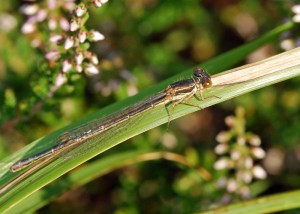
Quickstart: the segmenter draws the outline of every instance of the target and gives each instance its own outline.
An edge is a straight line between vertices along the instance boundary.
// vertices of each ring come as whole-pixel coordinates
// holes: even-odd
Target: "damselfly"
[[[14,172],[18,171],[38,161],[40,161],[48,157],[54,157],[64,151],[72,147],[83,143],[100,135],[115,126],[129,120],[133,117],[137,116],[151,109],[161,105],[167,105],[172,103],[172,105],[168,120],[168,127],[172,117],[173,111],[176,105],[183,103],[187,103],[187,101],[199,91],[200,96],[202,100],[204,99],[203,94],[203,89],[211,87],[212,83],[211,79],[208,73],[204,71],[204,69],[200,67],[196,67],[193,73],[193,77],[188,79],[182,80],[169,85],[166,89],[159,93],[125,109],[102,120],[95,120],[89,123],[73,129],[63,134],[59,139],[56,145],[51,148],[32,156],[17,162],[11,166],[10,170]]]

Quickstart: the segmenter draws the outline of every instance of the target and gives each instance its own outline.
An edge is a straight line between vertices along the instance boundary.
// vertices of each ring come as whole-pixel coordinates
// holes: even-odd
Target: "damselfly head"
[[[210,75],[202,68],[200,67],[196,67],[194,70],[194,76],[200,79],[201,83],[204,88],[208,88],[212,86],[212,83]]]

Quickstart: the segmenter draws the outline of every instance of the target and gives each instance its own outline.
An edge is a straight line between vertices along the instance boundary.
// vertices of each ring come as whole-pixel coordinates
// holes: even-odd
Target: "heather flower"
[[[87,10],[84,4],[81,4],[77,6],[75,10],[75,13],[77,17],[79,17],[83,16],[86,12]]]
[[[50,41],[53,43],[57,43],[56,44],[61,42],[64,38],[62,35],[54,35],[50,37]]]
[[[87,75],[95,75],[99,73],[99,69],[94,65],[89,63],[89,64],[86,65],[85,70],[85,71]]]
[[[37,12],[36,17],[37,22],[41,22],[45,20],[47,18],[47,14],[48,15],[46,10],[45,9],[41,9]]]
[[[45,58],[51,61],[55,61],[59,58],[60,54],[60,52],[58,51],[50,51],[52,52],[48,52],[45,56]]]
[[[77,31],[80,27],[78,20],[74,19],[72,19],[70,23],[70,31],[72,32]]]
[[[59,87],[65,83],[66,82],[66,78],[65,75],[64,75],[61,73],[60,72],[57,76],[55,84],[55,86]]]
[[[80,65],[80,63],[81,65],[84,59],[84,57],[82,53],[81,52],[77,52],[79,53],[75,54],[75,58],[76,64]]]
[[[83,70],[82,66],[80,64],[76,64],[75,66],[75,70],[79,73],[81,73]]]
[[[103,36],[100,32],[93,30],[92,29],[89,33],[89,36],[88,36],[90,40],[95,42],[98,41],[103,40],[104,38],[104,34]]]
[[[37,4],[24,4],[26,5],[22,5],[20,9],[21,13],[23,13],[23,14],[28,16],[36,14],[39,8]]]
[[[101,7],[102,5],[101,1],[99,0],[93,0],[93,5],[97,8]]]
[[[63,63],[62,70],[63,72],[67,72],[67,71],[71,70],[72,66],[72,62],[71,64],[70,60],[64,60]]]
[[[78,35],[79,42],[82,43],[86,40],[87,36],[87,33],[83,31],[84,32],[80,32]]]
[[[222,156],[215,162],[214,167],[216,170],[220,170],[227,171],[227,177],[226,181],[227,192],[241,196],[246,199],[250,197],[250,191],[248,185],[252,182],[254,178],[259,179],[265,179],[267,175],[263,168],[257,164],[255,166],[254,164],[256,160],[261,159],[265,157],[265,152],[260,146],[261,142],[260,138],[256,135],[245,131],[245,127],[244,110],[239,107],[236,111],[236,116],[229,116],[225,118],[225,122],[231,128],[227,131],[222,131],[218,134],[216,138],[219,144],[215,147],[215,151],[218,155]]]
[[[27,34],[29,34],[35,31],[36,29],[35,25],[33,24],[35,23],[27,22],[25,23],[24,23],[21,29],[22,33]]]
[[[94,54],[92,54],[90,58],[90,61],[94,64],[98,64],[99,62],[98,57]]]
[[[48,28],[52,31],[54,31],[57,27],[57,21],[55,19],[51,18],[49,18],[48,23]]]
[[[261,166],[257,165],[255,167],[254,165],[252,172],[253,170],[253,175],[258,179],[265,179],[267,177],[267,173],[266,172]]]
[[[62,30],[67,31],[69,31],[70,27],[70,23],[69,22],[66,18],[62,17],[59,19],[59,24]]]
[[[74,41],[72,37],[68,37],[65,41],[64,46],[65,49],[67,50],[73,47],[74,43]]]

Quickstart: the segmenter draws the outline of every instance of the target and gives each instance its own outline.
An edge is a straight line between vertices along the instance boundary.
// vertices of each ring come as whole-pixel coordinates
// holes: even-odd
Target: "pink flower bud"
[[[230,163],[231,161],[227,158],[222,158],[218,160],[217,160],[214,165],[214,168],[217,170],[221,170],[225,169],[230,168],[231,163]]]
[[[254,135],[252,136],[251,136],[249,140],[249,144],[253,146],[259,146],[261,143],[261,139],[258,137],[260,136]]]
[[[247,169],[249,169],[253,167],[253,159],[250,157],[246,157],[244,163],[244,167]]]
[[[94,54],[93,53],[90,59],[90,61],[94,64],[98,64],[99,62],[98,57]]]
[[[292,20],[296,23],[299,23],[300,21],[300,14],[295,14],[297,15],[293,16]]]
[[[229,133],[225,131],[221,131],[216,137],[216,141],[218,141],[220,143],[227,143],[230,139],[230,135]]]
[[[235,125],[236,121],[235,117],[233,116],[228,116],[225,118],[225,122],[227,126],[232,127]]]
[[[61,73],[60,72],[57,76],[55,83],[55,86],[59,87],[65,83],[66,82],[66,78],[65,75],[64,75]]]
[[[297,5],[292,6],[291,11],[292,9],[292,12],[296,14],[300,14],[300,5],[299,4]]]
[[[102,5],[101,1],[99,0],[93,0],[93,5],[97,8],[101,7]]]
[[[53,43],[58,43],[62,41],[64,37],[61,35],[53,35],[50,37],[50,41]]]
[[[83,31],[79,33],[78,36],[79,42],[82,43],[86,40],[87,36],[87,33]]]
[[[75,54],[75,60],[77,65],[81,65],[84,59],[84,57],[82,53],[80,51],[79,53]]]
[[[265,151],[261,148],[260,147],[256,147],[251,149],[252,154],[255,158],[260,159],[264,158],[266,155]]]
[[[21,29],[22,33],[27,34],[29,34],[35,31],[36,27],[34,23],[26,22],[25,22],[22,27]]]
[[[57,26],[57,23],[55,19],[51,18],[48,20],[48,26],[50,30],[55,30]]]
[[[231,149],[230,156],[233,161],[234,160],[238,160],[242,155],[240,151],[236,149],[232,150]]]
[[[61,19],[60,17],[59,24],[60,22],[60,27],[65,31],[69,31],[70,27],[69,21],[65,18],[63,16]]]
[[[237,190],[238,186],[237,182],[235,180],[231,179],[229,181],[228,179],[227,187],[227,191],[230,192],[235,192]]]
[[[251,171],[240,171],[240,175],[239,175],[242,180],[246,183],[248,184],[251,183],[252,179],[253,179]]]
[[[216,154],[220,155],[225,154],[228,150],[228,145],[226,144],[218,144],[215,148],[215,150]]]
[[[48,52],[45,56],[46,59],[48,60],[55,61],[59,58],[60,54],[60,52],[58,51],[50,51],[52,52]]]
[[[76,71],[79,73],[81,73],[83,69],[81,65],[76,64],[75,67]]]
[[[69,71],[72,67],[72,65],[70,61],[71,60],[64,60],[62,64],[62,71],[65,72]]]
[[[85,71],[87,75],[95,75],[99,73],[99,70],[98,69],[95,65],[91,64],[87,64],[85,68]]]
[[[77,6],[75,10],[75,13],[77,17],[79,17],[83,16],[86,12],[87,10],[84,4],[81,4]]]
[[[77,31],[80,27],[80,26],[77,20],[73,19],[72,19],[70,23],[70,31],[72,32]]]
[[[73,38],[69,37],[68,37],[65,42],[64,44],[64,48],[67,50],[73,47],[74,43],[74,42]]]
[[[265,170],[260,166],[256,165],[257,166],[254,166],[252,171],[254,176],[258,179],[265,179],[267,176],[267,174]]]
[[[47,16],[47,11],[45,9],[41,9],[41,11],[40,9],[36,15],[36,18],[38,22],[41,22],[45,20]]]
[[[56,7],[56,0],[49,0],[47,1],[48,5],[48,7],[51,11],[52,10]]]
[[[104,39],[104,34],[103,36],[100,32],[93,30],[92,29],[89,33],[89,36],[90,40],[96,42],[94,41],[99,41]]]
[[[22,13],[28,16],[36,14],[39,8],[37,4],[24,4],[26,5],[22,5],[20,9],[21,13]]]

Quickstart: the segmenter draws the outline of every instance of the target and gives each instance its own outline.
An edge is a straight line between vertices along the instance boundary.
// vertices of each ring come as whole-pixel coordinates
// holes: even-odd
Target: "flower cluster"
[[[230,116],[226,117],[225,122],[230,128],[228,131],[223,131],[218,134],[216,138],[218,144],[215,148],[215,152],[221,157],[214,163],[214,168],[217,170],[222,170],[226,171],[226,176],[222,178],[218,181],[218,187],[222,188],[226,188],[228,193],[238,195],[245,199],[250,198],[250,190],[248,185],[252,182],[254,178],[259,179],[265,179],[267,175],[265,171],[260,165],[255,163],[256,160],[265,158],[265,151],[260,147],[261,143],[260,138],[256,135],[245,131],[244,109],[238,108],[236,111],[236,116]]]
[[[86,1],[80,3],[77,6],[74,1],[62,1],[48,0],[47,5],[29,4],[22,5],[21,11],[29,17],[22,27],[22,33],[30,35],[31,43],[34,47],[39,47],[42,51],[46,52],[45,57],[48,61],[48,65],[52,68],[58,68],[61,72],[57,76],[64,76],[65,73],[72,71],[79,72],[77,73],[83,72],[89,76],[98,74],[99,70],[98,66],[99,60],[95,53],[88,51],[89,43],[92,42],[96,42],[104,39],[104,36],[99,32],[95,30],[88,30],[85,28],[85,24],[89,16],[88,11],[88,6],[92,5],[99,8],[109,0],[100,0]],[[49,37],[45,36],[41,29],[45,27],[45,23],[49,31]],[[67,14],[71,14],[71,18],[67,19],[62,15],[61,10],[65,11]]]
[[[300,46],[300,39],[298,36],[296,37],[293,35],[299,35],[299,32],[285,31],[283,34],[282,32],[280,44],[281,48],[287,51],[299,46]],[[293,17],[292,18],[287,20],[289,22],[291,21],[295,23],[295,24],[299,24],[300,22],[300,6],[299,4],[291,7],[291,11],[293,15]]]

